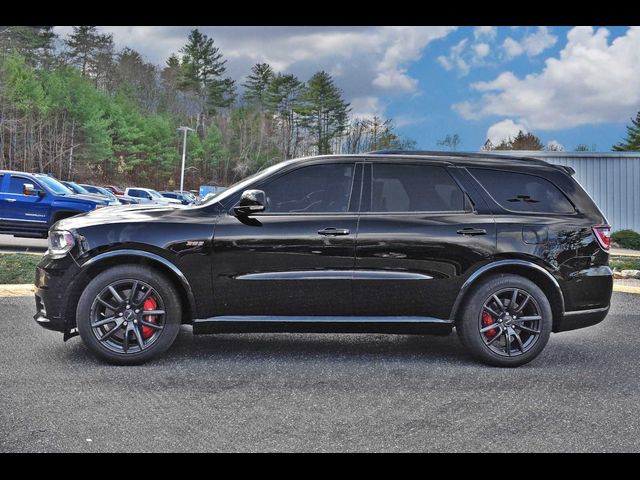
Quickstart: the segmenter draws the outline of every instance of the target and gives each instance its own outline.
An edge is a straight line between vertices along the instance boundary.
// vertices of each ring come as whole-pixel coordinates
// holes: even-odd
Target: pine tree
[[[100,34],[95,26],[73,26],[73,32],[65,39],[65,43],[68,49],[65,56],[71,64],[79,68],[83,77],[91,77],[95,79],[97,86],[101,78],[104,78],[111,67],[112,63],[113,49],[113,36],[110,34]]]
[[[244,99],[251,105],[255,106],[260,110],[264,108],[266,99],[267,91],[270,84],[274,77],[274,72],[271,66],[266,63],[258,63],[252,67],[251,72],[243,86],[245,87]]]
[[[298,140],[297,130],[299,125],[296,116],[296,111],[300,105],[300,98],[304,88],[304,84],[295,76],[291,74],[279,74],[270,81],[264,99],[266,109],[274,114],[276,125],[279,136],[278,142],[281,149],[283,158],[287,159],[295,156]]]
[[[640,151],[640,112],[638,112],[635,119],[631,119],[631,125],[627,126],[627,135],[623,142],[618,143],[612,147],[612,151]]]
[[[512,138],[510,136],[507,140],[502,140],[501,143],[495,146],[488,140],[483,148],[485,150],[529,150],[531,151],[544,149],[544,145],[537,136],[531,133],[524,133],[521,129],[516,136]]]
[[[38,67],[49,68],[53,60],[53,42],[57,36],[53,31],[51,26],[0,26],[0,56],[5,56],[15,51],[24,57],[26,64],[33,67]]]
[[[330,75],[324,71],[320,71],[311,77],[301,97],[302,104],[297,109],[301,119],[301,124],[310,130],[314,138],[314,143],[320,155],[331,153],[332,141],[346,130],[348,123],[349,104],[343,101],[341,92],[335,85]]]
[[[226,71],[226,60],[223,60],[223,56],[218,47],[213,46],[215,42],[196,28],[189,33],[187,44],[180,50],[182,54],[181,69],[181,77],[179,83],[179,88],[184,91],[191,91],[198,97],[202,113],[215,114],[219,108],[229,107],[235,99],[235,81],[228,77],[223,77]],[[202,117],[199,126],[203,126],[204,119]]]

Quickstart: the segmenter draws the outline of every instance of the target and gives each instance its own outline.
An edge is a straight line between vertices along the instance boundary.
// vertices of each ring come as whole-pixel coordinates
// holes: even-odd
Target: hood
[[[144,204],[142,205],[131,205],[124,207],[106,207],[83,214],[78,215],[61,220],[56,225],[56,230],[69,230],[108,223],[149,222],[181,209],[173,206],[166,205]]]
[[[88,202],[101,204],[105,205],[109,203],[109,199],[104,196],[96,194],[77,194],[72,194],[62,196],[66,200],[72,200],[70,201],[78,200],[84,202]]]

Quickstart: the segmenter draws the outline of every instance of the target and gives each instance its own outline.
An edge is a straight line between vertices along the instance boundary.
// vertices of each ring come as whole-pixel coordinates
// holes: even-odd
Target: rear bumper
[[[555,321],[553,331],[558,332],[573,330],[591,326],[601,322],[608,314],[610,306],[606,306],[606,307],[594,309],[566,312],[561,317]]]

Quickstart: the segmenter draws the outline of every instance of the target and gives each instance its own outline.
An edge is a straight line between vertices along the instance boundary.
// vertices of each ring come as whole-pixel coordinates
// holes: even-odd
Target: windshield
[[[101,187],[93,187],[95,191],[104,195],[112,198],[116,198],[115,195],[111,191]]]
[[[51,177],[45,175],[41,175],[36,177],[36,178],[53,192],[53,193],[61,195],[68,195],[74,193],[72,190],[65,186],[57,180]]]
[[[90,193],[88,190],[81,186],[73,182],[67,182],[67,184],[75,193],[86,194]]]
[[[154,190],[150,189],[147,189],[148,192],[152,197],[153,198],[163,199],[164,197],[158,192]]]

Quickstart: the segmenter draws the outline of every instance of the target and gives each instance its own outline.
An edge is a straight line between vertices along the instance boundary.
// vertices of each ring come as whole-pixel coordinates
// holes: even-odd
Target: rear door
[[[472,265],[493,255],[496,245],[496,229],[492,215],[479,203],[475,192],[467,193],[462,189],[465,179],[459,169],[441,164],[384,162],[375,161],[365,166],[363,195],[356,247],[356,269],[354,275],[354,310],[358,315],[389,315],[428,316],[446,319],[463,282],[463,276]]]

